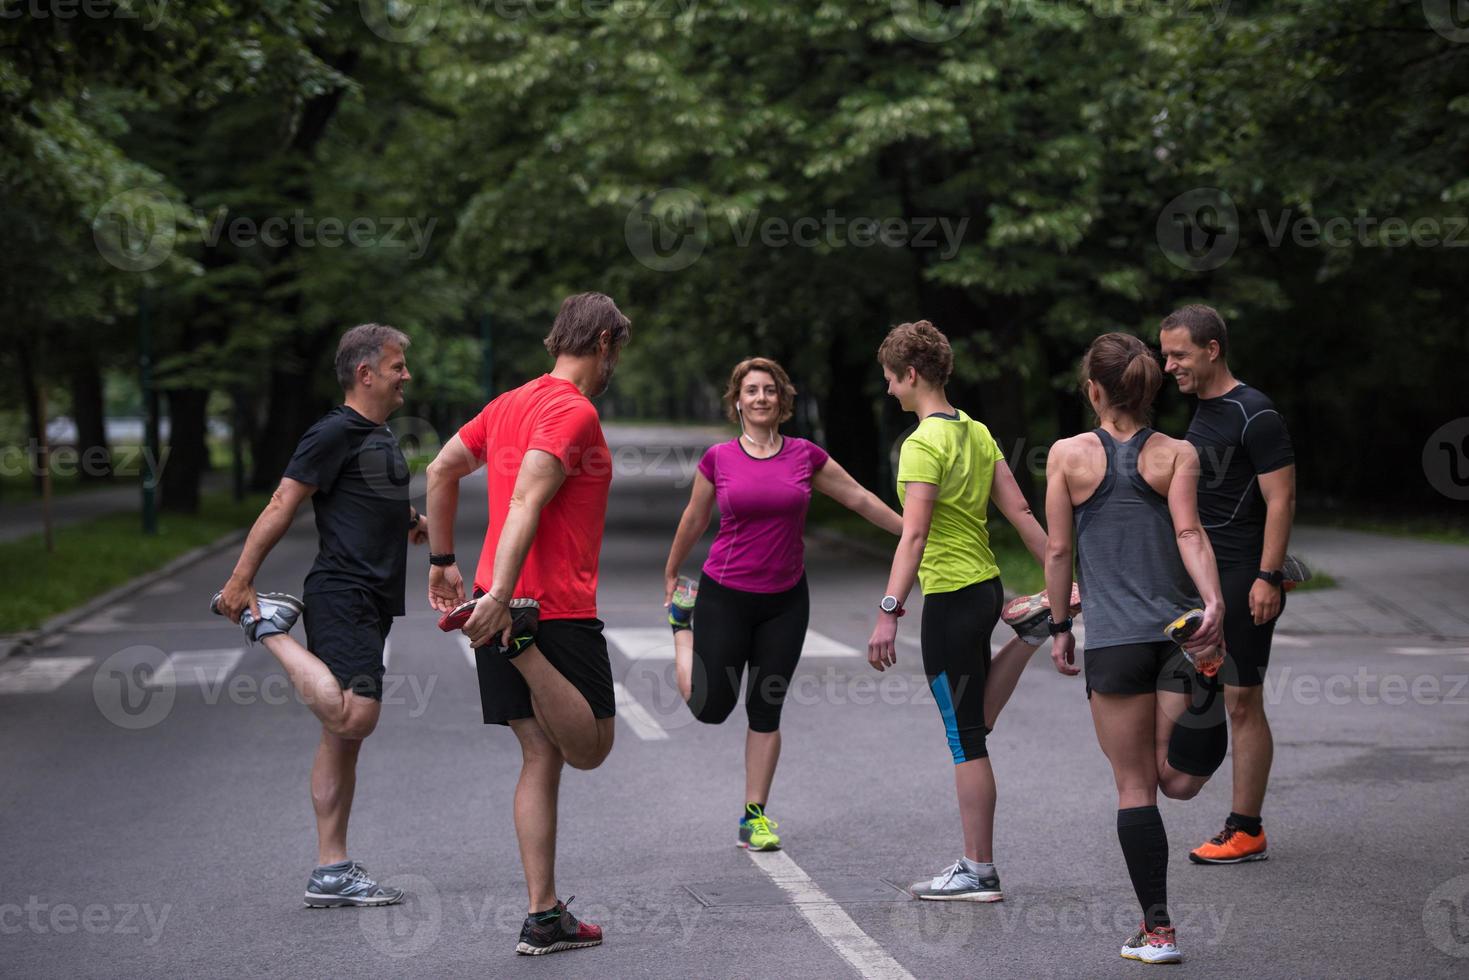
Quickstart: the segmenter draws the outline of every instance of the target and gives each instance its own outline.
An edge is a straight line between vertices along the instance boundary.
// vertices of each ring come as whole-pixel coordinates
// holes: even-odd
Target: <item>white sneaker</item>
[[[1144,925],[1140,925],[1139,931],[1122,946],[1120,955],[1125,958],[1151,964],[1175,964],[1183,962],[1183,957],[1177,946],[1174,926],[1161,926],[1149,931]]]

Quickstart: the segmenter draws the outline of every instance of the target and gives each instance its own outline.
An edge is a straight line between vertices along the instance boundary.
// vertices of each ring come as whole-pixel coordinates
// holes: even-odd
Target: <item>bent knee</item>
[[[1202,790],[1203,782],[1191,777],[1175,776],[1171,778],[1164,778],[1159,780],[1159,789],[1166,798],[1177,800],[1191,800]]]
[[[701,704],[696,706],[692,698],[688,704],[696,720],[706,724],[715,725],[723,723],[731,714],[735,705],[734,701],[723,701],[706,700]]]

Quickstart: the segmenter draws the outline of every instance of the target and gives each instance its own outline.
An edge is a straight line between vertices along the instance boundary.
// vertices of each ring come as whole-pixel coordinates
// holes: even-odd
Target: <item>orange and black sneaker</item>
[[[1262,827],[1258,834],[1252,835],[1227,822],[1222,831],[1207,842],[1190,852],[1189,857],[1192,862],[1199,864],[1233,864],[1268,859],[1266,837]]]

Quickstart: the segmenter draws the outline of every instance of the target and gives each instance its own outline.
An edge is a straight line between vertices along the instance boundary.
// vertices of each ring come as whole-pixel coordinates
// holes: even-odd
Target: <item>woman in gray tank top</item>
[[[1197,514],[1198,455],[1190,444],[1153,431],[1147,424],[1163,374],[1151,351],[1137,337],[1111,332],[1093,341],[1082,363],[1083,387],[1099,422],[1097,429],[1056,443],[1048,456],[1046,583],[1053,609],[1063,609],[1072,587],[1073,541],[1086,629],[1085,667],[1088,698],[1099,742],[1113,769],[1118,792],[1118,837],[1143,914],[1142,927],[1120,950],[1123,957],[1148,962],[1182,961],[1167,910],[1167,837],[1156,806],[1157,793],[1184,800],[1195,795],[1223,760],[1227,746],[1222,697],[1163,634],[1168,623],[1202,601],[1205,619],[1187,646],[1199,652],[1222,642],[1223,605],[1215,559]],[[1068,621],[1052,624],[1054,662],[1061,673],[1075,676],[1075,640]]]

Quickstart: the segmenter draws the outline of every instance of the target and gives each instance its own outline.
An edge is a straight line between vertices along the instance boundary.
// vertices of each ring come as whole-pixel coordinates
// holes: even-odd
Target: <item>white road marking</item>
[[[385,671],[388,669],[391,655],[391,639],[385,639],[383,653],[383,662]]]
[[[1273,642],[1280,645],[1288,647],[1299,647],[1301,648],[1313,646],[1313,641],[1309,639],[1283,634],[1277,632],[1273,637]]]
[[[215,686],[223,683],[246,652],[241,648],[172,652],[147,683],[149,688],[188,686]]]
[[[468,637],[461,632],[456,634],[456,638],[460,648],[471,670],[477,671],[477,664],[475,652]]]
[[[869,980],[913,980],[913,976],[859,927],[835,901],[831,898],[783,851],[746,851],[750,858],[772,881],[786,893],[817,934],[863,977]]]
[[[1447,648],[1441,647],[1430,647],[1404,646],[1390,648],[1389,652],[1399,655],[1416,656],[1457,655],[1469,654],[1469,649],[1458,647]]]
[[[625,656],[633,660],[674,660],[675,649],[671,631],[666,628],[618,628],[604,630],[606,638],[620,649]],[[803,657],[860,657],[866,655],[850,646],[814,630],[808,630],[804,642]]]
[[[667,740],[669,736],[659,723],[620,681],[614,681],[613,685],[618,716],[643,740]]]
[[[0,671],[0,694],[47,693],[55,690],[95,661],[94,657],[48,657],[34,659],[16,658],[14,667]]]

